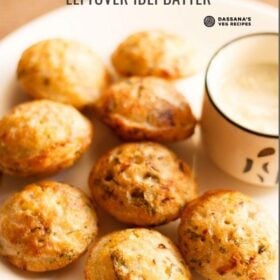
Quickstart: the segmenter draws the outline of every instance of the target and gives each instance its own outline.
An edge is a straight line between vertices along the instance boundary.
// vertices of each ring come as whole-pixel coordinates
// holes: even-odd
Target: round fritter
[[[7,174],[21,176],[46,175],[61,170],[70,166],[83,154],[91,142],[93,131],[91,123],[78,111],[74,108],[70,106],[46,100],[42,100],[24,103],[15,107],[14,109],[0,120],[0,170]]]
[[[147,142],[133,143],[120,145],[101,157],[95,164],[90,175],[89,184],[93,197],[99,205],[117,219],[125,223],[141,226],[150,226],[164,224],[178,218],[185,204],[196,196],[196,185],[188,165],[180,159],[172,152],[163,146],[155,143]]]
[[[212,191],[189,203],[184,210],[179,228],[180,248],[188,264],[200,274],[210,280],[272,280],[275,272],[277,256],[277,230],[274,223],[255,202],[241,193],[233,191]]]
[[[87,105],[91,105],[98,99],[100,94],[108,83],[109,79],[108,73],[102,61],[98,55],[93,52],[87,47],[77,42],[63,39],[51,39],[42,41],[31,46],[23,53],[19,62],[17,72],[19,82],[25,92],[34,98],[39,99],[50,99],[55,101],[69,104],[78,108],[82,108]]]
[[[135,75],[138,76],[156,76],[171,79],[175,79],[188,76],[194,73],[193,51],[184,39],[174,34],[170,34],[163,31],[144,31],[146,32],[141,32],[131,35],[120,44],[112,56],[112,62],[118,73],[122,75],[129,76]]]
[[[108,88],[97,103],[97,112],[103,121],[107,124],[122,138],[126,140],[136,141],[141,140],[148,140],[162,142],[168,142],[182,140],[189,137],[193,134],[196,122],[189,105],[186,100],[176,89],[172,84],[162,79],[150,77],[133,77],[117,83]]]
[[[191,276],[189,270],[185,264],[176,246],[166,237],[156,231],[152,230],[137,228],[139,229],[129,229],[109,234],[101,239],[93,248],[86,263],[85,270],[85,280],[101,280],[124,279],[167,280],[190,280]]]
[[[96,214],[87,196],[80,190],[69,185],[56,182],[46,181],[28,185],[21,191],[8,198],[0,208],[0,254],[17,267],[24,270],[40,272],[54,270],[64,267],[74,261],[84,252],[95,237],[97,233],[97,219]]]

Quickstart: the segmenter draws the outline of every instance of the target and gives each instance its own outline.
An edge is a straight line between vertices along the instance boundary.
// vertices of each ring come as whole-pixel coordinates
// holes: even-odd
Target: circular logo
[[[212,16],[206,16],[204,19],[204,25],[207,27],[213,27],[215,24],[215,18]]]

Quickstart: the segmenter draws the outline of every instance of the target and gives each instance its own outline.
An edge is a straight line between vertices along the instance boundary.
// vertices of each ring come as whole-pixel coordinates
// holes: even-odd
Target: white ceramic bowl
[[[277,186],[279,178],[279,165],[278,161],[279,149],[278,135],[271,135],[255,131],[243,126],[232,119],[222,109],[218,107],[214,97],[215,96],[216,84],[220,82],[223,74],[232,67],[240,67],[252,63],[273,63],[278,64],[278,33],[258,33],[240,37],[228,43],[218,50],[211,59],[206,72],[205,85],[205,94],[201,121],[203,141],[208,154],[216,164],[220,168],[235,177],[246,182],[263,186]]]

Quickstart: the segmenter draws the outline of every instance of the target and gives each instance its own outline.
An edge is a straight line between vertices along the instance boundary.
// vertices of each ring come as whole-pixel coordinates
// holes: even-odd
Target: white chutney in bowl
[[[205,85],[205,94],[201,121],[203,141],[207,152],[217,166],[233,176],[246,182],[263,186],[277,186],[279,178],[279,166],[278,162],[279,146],[279,96],[278,91],[279,87],[278,72],[278,33],[259,33],[248,35],[235,39],[218,50],[211,59],[206,72]]]

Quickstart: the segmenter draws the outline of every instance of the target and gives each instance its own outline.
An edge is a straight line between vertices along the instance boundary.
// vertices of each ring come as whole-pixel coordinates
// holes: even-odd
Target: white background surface
[[[211,55],[218,48],[226,42],[240,35],[256,32],[277,31],[277,10],[259,4],[234,0],[212,0],[212,6],[170,6],[162,7],[147,6],[143,7],[123,6],[105,6],[101,7],[91,6],[62,8],[43,17],[31,23],[12,34],[0,43],[0,116],[4,115],[12,106],[29,99],[19,90],[15,75],[16,65],[22,51],[31,44],[42,39],[52,37],[64,37],[78,40],[89,45],[109,63],[109,57],[119,41],[133,31],[158,28],[180,34],[196,46],[200,63],[205,66]],[[278,209],[278,190],[274,188],[262,188],[248,185],[232,178],[215,167],[205,154],[200,141],[199,128],[190,140],[169,146],[190,164],[197,178],[200,193],[212,188],[230,188],[239,190],[254,197],[277,221]],[[88,192],[87,181],[88,175],[93,163],[103,152],[120,142],[110,130],[94,119],[95,129],[95,137],[91,148],[77,164],[68,170],[50,178],[67,182],[80,187]],[[41,274],[25,273],[14,268],[1,259],[0,263],[0,280],[27,279],[83,279],[83,258],[61,271]],[[178,86],[187,97],[197,115],[199,115],[203,91],[203,72],[196,77],[179,83]],[[252,16],[252,27],[220,27],[206,28],[203,24],[203,19],[206,15],[221,16]],[[33,179],[24,180],[3,176],[0,185],[0,200],[2,201],[12,192],[18,190]],[[125,226],[117,222],[99,209],[100,235]],[[176,240],[177,221],[157,229]],[[195,280],[200,278],[195,276]]]

